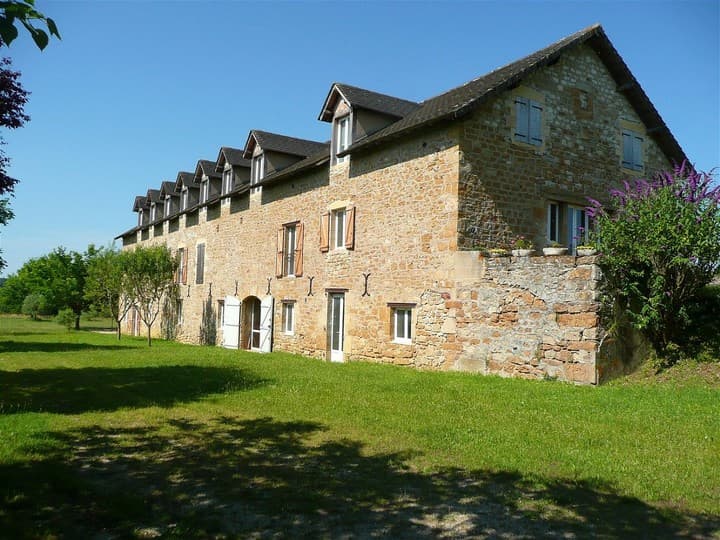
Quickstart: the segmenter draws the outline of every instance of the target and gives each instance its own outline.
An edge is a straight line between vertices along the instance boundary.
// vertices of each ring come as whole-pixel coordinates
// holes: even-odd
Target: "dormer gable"
[[[347,160],[348,156],[341,154],[354,142],[379,131],[417,109],[420,105],[414,102],[340,83],[333,83],[320,112],[319,120],[332,123],[332,138],[331,163],[336,164]]]
[[[207,160],[199,160],[197,163],[194,176],[194,181],[200,185],[200,194],[199,203],[204,204],[210,202],[219,198],[221,185],[221,175],[215,171],[216,167],[216,162]]]
[[[162,219],[163,215],[163,211],[164,207],[160,197],[160,190],[156,189],[148,189],[146,197],[149,204],[149,213],[150,211],[149,220],[150,222],[154,222]]]
[[[148,224],[149,220],[149,204],[148,200],[146,196],[136,196],[133,207],[133,212],[138,212],[138,228]]]
[[[221,194],[226,195],[238,190],[250,184],[251,160],[243,158],[243,150],[227,147],[221,147],[216,163],[215,171],[222,175],[222,181]]]
[[[194,178],[194,173],[182,171],[178,173],[175,188],[176,192],[180,195],[180,211],[183,212],[188,210],[198,204],[199,198],[199,184],[196,184]]]
[[[243,158],[252,160],[251,167],[251,186],[256,185],[267,176],[274,174],[310,156],[323,152],[327,152],[328,145],[326,143],[296,138],[257,130],[253,130],[249,133],[243,154]]]
[[[176,182],[169,181],[165,181],[161,183],[160,198],[163,202],[164,206],[164,216],[168,217],[175,214],[179,211],[179,193],[175,191]]]

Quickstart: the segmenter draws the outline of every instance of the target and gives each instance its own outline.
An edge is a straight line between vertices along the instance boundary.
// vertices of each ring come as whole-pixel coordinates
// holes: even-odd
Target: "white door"
[[[330,360],[333,362],[344,362],[343,346],[344,338],[344,293],[335,293],[330,295],[329,310],[329,324],[328,328],[330,340]]]
[[[222,322],[222,346],[231,349],[239,349],[240,324],[240,308],[241,304],[238,298],[231,296],[227,296],[224,301],[224,310]]]
[[[259,342],[259,350],[262,352],[270,352],[272,347],[273,310],[274,304],[274,300],[272,296],[268,295],[261,300],[260,307]]]

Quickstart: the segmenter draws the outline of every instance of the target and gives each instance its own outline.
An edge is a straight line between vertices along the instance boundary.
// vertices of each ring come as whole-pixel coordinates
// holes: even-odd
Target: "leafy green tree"
[[[46,309],[46,302],[43,295],[36,293],[31,293],[25,297],[21,308],[22,314],[30,316],[33,320],[37,320],[38,315]]]
[[[664,356],[671,344],[676,343],[690,322],[689,311],[704,286],[711,282],[720,265],[720,186],[714,184],[712,176],[683,164],[670,171],[658,173],[652,180],[641,179],[624,183],[624,188],[611,191],[608,206],[592,200],[588,210],[599,234],[600,262],[616,320],[626,320],[646,336],[659,355]]]
[[[49,34],[61,40],[58,29],[54,21],[36,10],[34,6],[34,0],[5,0],[0,2],[0,38],[4,44],[9,45],[18,37],[18,30],[17,25],[22,25],[29,33],[39,49],[43,50],[49,42]],[[46,28],[48,32],[38,27],[38,23]]]
[[[112,247],[106,249],[102,249],[88,259],[88,272],[85,287],[85,299],[99,309],[110,313],[117,326],[117,339],[121,339],[121,322],[133,304],[133,299],[126,275],[126,270],[129,253],[121,252]]]
[[[171,254],[168,248],[164,246],[146,247],[140,246],[127,254],[125,269],[125,294],[129,297],[129,301],[137,308],[141,319],[147,327],[148,346],[151,346],[151,329],[162,308],[164,297],[168,295],[175,295],[174,273],[177,267],[177,260]]]

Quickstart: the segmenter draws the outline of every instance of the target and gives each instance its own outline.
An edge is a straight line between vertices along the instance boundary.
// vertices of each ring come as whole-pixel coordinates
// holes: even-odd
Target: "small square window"
[[[176,316],[177,324],[180,324],[179,325],[183,323],[183,300],[179,298],[176,301]]]
[[[282,302],[282,325],[283,333],[289,335],[293,335],[294,331],[295,319],[294,310],[295,302]]]
[[[549,243],[556,242],[560,243],[560,228],[561,208],[559,203],[555,202],[549,202],[547,209],[547,232],[546,236]]]
[[[519,96],[514,100],[515,106],[516,120],[515,125],[514,140],[538,146],[542,145],[542,115],[543,107],[539,102],[523,97]]]
[[[395,307],[393,310],[393,315],[392,319],[393,325],[393,341],[397,343],[406,344],[412,344],[412,309],[409,307]]]
[[[627,169],[638,171],[644,171],[643,156],[643,136],[639,133],[631,130],[623,129],[622,132],[622,166]]]
[[[335,163],[341,163],[347,160],[349,156],[337,157],[338,154],[345,150],[350,146],[351,138],[350,133],[351,129],[350,115],[336,119],[335,128],[335,142],[334,146],[335,152]]]

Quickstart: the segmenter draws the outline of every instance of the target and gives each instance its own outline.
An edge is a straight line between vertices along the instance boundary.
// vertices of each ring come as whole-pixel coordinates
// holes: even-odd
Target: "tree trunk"
[[[121,322],[120,320],[116,320],[117,328],[117,340],[120,341],[121,337]]]
[[[148,347],[151,347],[151,325],[147,325],[148,332],[147,335],[148,343]]]
[[[79,330],[80,328],[80,315],[77,315],[76,313],[75,320],[75,330]]]

